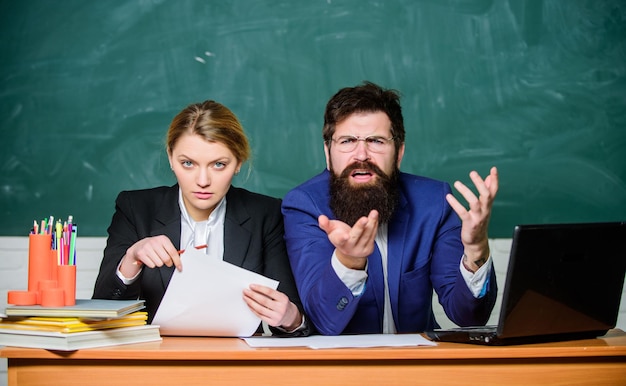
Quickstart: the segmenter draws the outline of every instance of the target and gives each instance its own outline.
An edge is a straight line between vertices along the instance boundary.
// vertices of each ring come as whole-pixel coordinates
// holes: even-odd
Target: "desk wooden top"
[[[65,359],[138,360],[205,360],[221,361],[234,360],[288,360],[412,360],[416,359],[429,360],[438,360],[502,358],[502,359],[574,357],[626,357],[626,332],[616,329],[608,332],[605,336],[594,339],[523,345],[492,347],[468,344],[440,343],[436,346],[361,348],[312,349],[304,347],[272,348],[250,348],[244,340],[236,338],[164,337],[162,342],[155,342],[86,349],[70,352],[52,351],[40,349],[9,347],[0,347],[0,357],[10,358]]]

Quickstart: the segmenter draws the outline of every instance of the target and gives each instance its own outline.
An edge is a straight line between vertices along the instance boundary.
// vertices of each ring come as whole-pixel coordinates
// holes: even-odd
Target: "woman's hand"
[[[169,267],[173,265],[180,271],[182,271],[182,264],[178,251],[167,236],[163,235],[148,237],[138,241],[129,248],[128,248],[120,266],[120,271],[124,277],[134,277],[144,265],[151,268],[158,267],[165,265]]]
[[[243,290],[243,297],[248,306],[255,314],[269,325],[275,327],[280,327],[287,331],[293,331],[302,324],[302,315],[296,306],[289,299],[284,293],[262,285],[255,284],[251,284],[249,288]]]

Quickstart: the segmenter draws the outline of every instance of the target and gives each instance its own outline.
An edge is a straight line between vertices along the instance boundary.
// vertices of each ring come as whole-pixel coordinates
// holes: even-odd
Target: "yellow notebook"
[[[73,317],[8,317],[0,320],[0,329],[43,331],[69,333],[89,331],[114,328],[137,326],[146,324],[147,316],[146,312],[139,311],[118,318],[108,319],[93,319]]]

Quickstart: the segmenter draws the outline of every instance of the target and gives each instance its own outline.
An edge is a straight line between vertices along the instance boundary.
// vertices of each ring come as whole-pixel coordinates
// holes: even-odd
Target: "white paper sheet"
[[[267,347],[307,347],[315,349],[342,348],[388,347],[415,346],[436,346],[437,344],[425,338],[419,334],[362,334],[356,335],[325,336],[317,335],[306,337],[282,338],[268,337],[267,336],[243,338],[249,346],[254,348]]]
[[[160,326],[161,335],[248,337],[255,333],[261,321],[249,308],[243,299],[243,289],[254,283],[277,289],[278,282],[258,274],[208,256],[198,250],[190,248],[180,256],[183,266],[182,272],[175,271],[152,323]]]

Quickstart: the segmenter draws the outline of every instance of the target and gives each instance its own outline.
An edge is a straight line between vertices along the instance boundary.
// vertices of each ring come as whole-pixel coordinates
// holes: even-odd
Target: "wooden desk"
[[[612,330],[604,337],[597,339],[517,346],[491,347],[444,343],[433,347],[348,349],[268,348],[251,348],[242,340],[234,338],[198,338],[166,337],[160,342],[81,350],[67,353],[35,349],[8,347],[0,349],[0,356],[8,358],[8,386],[27,385],[163,385],[325,385],[402,385],[406,384],[467,385],[626,385],[626,334],[620,330]]]

